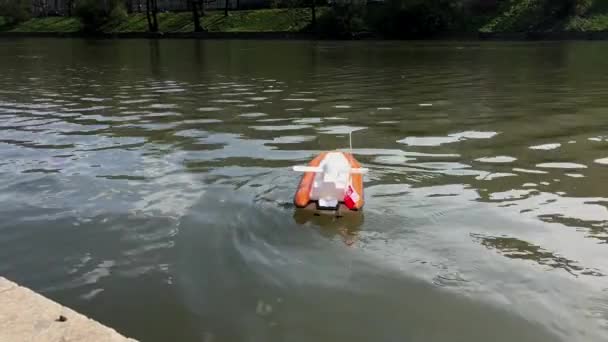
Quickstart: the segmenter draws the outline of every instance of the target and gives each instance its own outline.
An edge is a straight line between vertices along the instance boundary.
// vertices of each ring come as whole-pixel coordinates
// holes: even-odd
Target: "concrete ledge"
[[[48,299],[26,288],[0,277],[0,341],[21,342],[74,342],[79,341],[102,342],[137,342],[121,335],[114,330],[107,327],[72,310]]]

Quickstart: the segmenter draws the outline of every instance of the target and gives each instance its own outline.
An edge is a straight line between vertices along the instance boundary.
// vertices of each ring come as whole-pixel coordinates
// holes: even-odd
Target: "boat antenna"
[[[352,131],[353,130],[349,131],[349,140],[350,152],[352,155]]]

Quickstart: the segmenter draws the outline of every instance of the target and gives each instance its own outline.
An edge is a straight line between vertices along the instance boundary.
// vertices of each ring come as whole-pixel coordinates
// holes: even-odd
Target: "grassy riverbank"
[[[581,32],[608,31],[608,1],[600,0],[586,1],[584,6],[580,5],[574,9],[575,13],[571,13],[562,16],[554,14],[550,16],[551,10],[546,8],[546,3],[538,0],[518,0],[512,2],[512,5],[491,19],[484,25],[480,29],[481,32],[522,32],[526,31],[549,32]]]
[[[465,11],[463,7],[434,7],[424,2],[408,7],[393,7],[396,3],[388,2],[384,5],[361,7],[321,7],[317,9],[318,26],[316,31],[325,36],[348,36],[353,33],[366,32],[392,38],[411,38],[431,36],[435,34],[468,33],[516,33],[525,32],[570,33],[600,32],[608,31],[608,0],[579,0],[574,7],[556,3],[549,0],[512,0],[490,11]],[[297,32],[310,31],[311,19],[311,11],[307,8],[282,8],[253,10],[231,11],[227,17],[222,11],[208,12],[202,19],[202,27],[209,32],[233,33],[254,32]],[[10,24],[0,16],[0,32],[33,33],[77,33],[83,31],[82,21],[76,17],[55,17],[35,18],[15,24]],[[148,31],[148,24],[145,14],[132,14],[119,21],[109,21],[96,29],[101,33],[111,34],[134,33],[144,33]],[[160,13],[158,17],[160,33],[186,33],[193,32],[192,14],[188,11],[177,13]]]
[[[245,11],[231,11],[227,17],[220,11],[210,12],[202,18],[202,25],[208,32],[299,32],[305,30],[311,21],[310,9],[269,9]],[[44,18],[35,18],[9,27],[0,17],[0,31],[11,32],[47,32],[68,33],[79,32],[82,28],[81,21],[75,17],[48,17]],[[161,13],[158,16],[160,32],[193,32],[192,14],[188,12],[180,13]],[[148,26],[145,14],[135,14],[129,16],[127,20],[119,23],[107,23],[100,29],[104,33],[118,33],[147,32]],[[321,14],[328,9],[322,8],[317,11]]]

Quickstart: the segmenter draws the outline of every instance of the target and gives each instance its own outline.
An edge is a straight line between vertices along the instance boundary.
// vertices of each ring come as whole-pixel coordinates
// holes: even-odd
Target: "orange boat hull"
[[[305,208],[315,201],[311,200],[310,196],[315,177],[315,172],[305,172],[301,179],[298,188],[294,197],[294,203],[297,208]],[[363,174],[351,174],[351,184],[354,189],[359,195],[359,199],[352,210],[361,210],[364,204],[363,187]],[[349,161],[351,168],[361,168],[361,164],[357,161],[351,153],[346,152],[342,152],[345,158]],[[327,152],[323,152],[309,162],[308,166],[313,167],[318,167],[327,154]]]

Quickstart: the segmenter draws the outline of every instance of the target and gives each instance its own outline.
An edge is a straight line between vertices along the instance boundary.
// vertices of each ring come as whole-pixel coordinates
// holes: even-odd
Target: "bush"
[[[83,25],[83,29],[88,32],[94,32],[99,31],[100,27],[105,23],[106,15],[103,3],[95,0],[77,0],[74,10],[74,14],[81,19]]]
[[[128,19],[128,15],[123,3],[119,0],[114,0],[105,2],[96,0],[77,0],[74,11],[75,15],[81,19],[84,31],[89,32],[97,32],[101,31],[102,27],[107,24],[111,24],[115,25]]]
[[[0,0],[0,16],[4,17],[8,24],[14,24],[28,20],[31,16],[28,0]]]
[[[322,33],[328,35],[341,37],[350,35],[353,33],[365,31],[367,29],[366,20],[366,7],[363,1],[354,0],[350,2],[338,2],[334,3],[330,10],[323,14],[318,20],[318,30]]]
[[[107,22],[112,25],[117,25],[128,20],[128,14],[127,10],[122,2],[118,2],[112,9],[109,13],[108,16]]]
[[[462,11],[457,2],[445,0],[389,0],[387,3],[381,6],[372,13],[370,19],[370,25],[376,30],[389,37],[401,38],[416,37],[427,37],[450,29],[454,29],[457,24],[463,22],[461,15]]]

